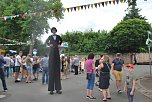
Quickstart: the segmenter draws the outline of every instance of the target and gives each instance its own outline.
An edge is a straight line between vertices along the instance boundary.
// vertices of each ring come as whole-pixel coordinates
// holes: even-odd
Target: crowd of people
[[[86,61],[86,65],[87,77],[86,77],[88,81],[87,86],[87,93],[86,98],[91,99],[89,100],[93,100],[97,99],[93,96],[93,92],[95,80],[95,76],[98,76],[99,78],[100,79],[96,81],[99,82],[99,90],[100,90],[103,97],[103,101],[111,100],[112,99],[111,97],[109,88],[110,84],[111,74],[110,75],[111,71],[114,76],[116,81],[116,86],[118,94],[120,94],[124,92],[127,93],[128,99],[129,102],[133,102],[133,98],[135,90],[136,82],[137,79],[133,73],[134,69],[134,65],[133,64],[129,64],[125,66],[124,64],[124,60],[122,59],[121,58],[121,54],[119,53],[116,54],[116,58],[112,61],[112,64],[110,64],[109,57],[108,55],[100,55],[100,59],[94,61],[94,55],[95,54],[91,53],[88,55],[88,59]],[[123,70],[127,71],[127,74],[125,80],[125,84],[123,92],[121,89],[123,77]]]
[[[9,78],[10,77],[14,77],[14,82],[17,83],[23,81],[25,81],[22,79],[25,79],[26,84],[27,83],[31,83],[33,81],[37,81],[39,79],[39,75],[40,67],[42,70],[42,84],[48,83],[48,61],[49,59],[46,54],[44,57],[34,56],[30,55],[32,54],[28,54],[27,56],[23,56],[22,57],[23,53],[21,50],[18,55],[9,56],[11,55],[8,53],[7,53],[4,55],[0,53],[0,78],[1,78],[4,90],[5,91],[7,91],[8,90],[6,84],[5,77]],[[20,78],[19,76],[20,74]]]
[[[116,81],[116,86],[118,94],[122,94],[120,93],[125,92],[127,93],[129,102],[133,102],[133,98],[135,89],[136,80],[133,74],[134,65],[130,64],[128,66],[124,66],[124,62],[121,58],[121,54],[120,53],[116,54],[116,58],[112,61],[111,65],[109,61],[109,56],[105,55],[100,55],[100,58],[95,61],[94,60],[94,54],[90,53],[87,58],[86,58],[82,61],[83,60],[80,61],[78,56],[76,55],[70,58],[70,57],[65,55],[61,56],[60,63],[61,61],[61,75],[61,79],[69,79],[69,73],[72,72],[76,75],[83,73],[86,71],[86,77],[88,81],[87,86],[87,98],[91,100],[95,100],[96,99],[93,95],[94,84],[100,83],[98,85],[103,97],[103,101],[111,100],[112,99],[110,94],[109,85],[110,87],[111,71],[114,76]],[[40,67],[42,70],[42,84],[48,84],[49,80],[49,57],[46,55],[42,57],[34,56],[30,54],[26,55],[28,56],[23,56],[23,52],[21,50],[17,56],[10,56],[7,52],[5,56],[1,54],[0,55],[0,76],[3,85],[4,91],[5,91],[9,90],[7,88],[6,81],[5,77],[9,78],[10,76],[14,78],[14,82],[17,83],[22,81],[22,79],[26,79],[25,83],[31,83],[32,81],[36,81],[39,79],[39,75]],[[125,82],[124,90],[122,92],[121,87],[121,86],[123,78],[123,70],[125,70],[127,69],[129,70]],[[95,78],[97,79],[95,83]],[[21,78],[19,76],[20,74]]]

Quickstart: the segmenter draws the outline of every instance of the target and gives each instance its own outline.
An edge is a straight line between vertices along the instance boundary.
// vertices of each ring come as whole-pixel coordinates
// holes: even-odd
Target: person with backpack
[[[125,60],[121,59],[121,55],[122,54],[118,53],[117,52],[116,57],[112,62],[112,73],[115,77],[117,90],[119,94],[123,92],[123,90],[122,92],[120,88],[121,86],[123,75],[122,70],[124,66],[124,61]]]

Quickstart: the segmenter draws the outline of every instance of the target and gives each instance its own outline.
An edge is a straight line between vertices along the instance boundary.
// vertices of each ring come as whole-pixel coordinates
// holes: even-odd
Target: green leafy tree
[[[20,17],[15,18],[4,21],[0,20],[0,37],[11,39],[18,41],[26,42],[27,41],[31,41],[30,51],[29,51],[31,54],[36,39],[46,32],[47,33],[50,28],[48,23],[48,19],[51,18],[57,18],[57,20],[59,20],[64,17],[63,16],[62,12],[60,12],[58,11],[62,8],[62,4],[60,0],[11,0],[11,3],[10,0],[0,0],[0,15],[3,16],[7,16],[20,14]],[[52,14],[51,10],[54,10],[54,13]],[[43,12],[42,13],[42,14],[39,13]],[[47,12],[44,11],[49,11]],[[41,15],[43,16],[40,16]]]
[[[95,31],[92,30],[88,31],[83,32],[85,33],[77,31],[73,32],[68,32],[60,37],[64,38],[62,39],[70,44],[69,45],[70,52],[79,53],[84,53],[97,52],[101,52],[105,50],[104,43],[105,43],[104,41],[107,35],[107,32],[103,30],[104,31],[93,32]]]
[[[122,21],[116,25],[107,37],[106,44],[106,51],[111,52],[119,52],[123,53],[136,52],[141,52],[141,50],[145,50],[146,46],[145,44],[147,37],[147,31],[150,30],[151,30],[151,25],[144,20],[140,19],[136,19],[138,18],[134,19],[130,19],[123,21]]]
[[[128,12],[124,18],[123,19],[123,20],[134,19],[134,18],[145,19],[145,17],[142,17],[142,14],[141,16],[139,12],[142,10],[136,7],[137,5],[137,0],[128,0],[128,6],[127,10]]]

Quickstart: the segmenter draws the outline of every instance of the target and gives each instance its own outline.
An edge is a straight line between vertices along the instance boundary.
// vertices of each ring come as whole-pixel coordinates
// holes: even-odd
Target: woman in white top
[[[23,56],[22,59],[22,78],[23,78],[27,77],[27,73],[26,62],[26,56]]]

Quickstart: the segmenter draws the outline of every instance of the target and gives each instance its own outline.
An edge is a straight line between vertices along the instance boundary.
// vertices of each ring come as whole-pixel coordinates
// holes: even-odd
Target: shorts
[[[27,72],[28,74],[32,74],[32,67],[31,66],[27,66]]]
[[[24,65],[22,66],[25,71],[27,69],[26,66],[26,65]]]
[[[117,81],[121,81],[123,76],[121,75],[123,74],[122,71],[118,71],[114,70],[114,74],[116,82]]]
[[[20,73],[20,66],[15,66],[15,71],[16,73]]]
[[[33,68],[33,74],[39,73],[39,69],[41,68]]]

